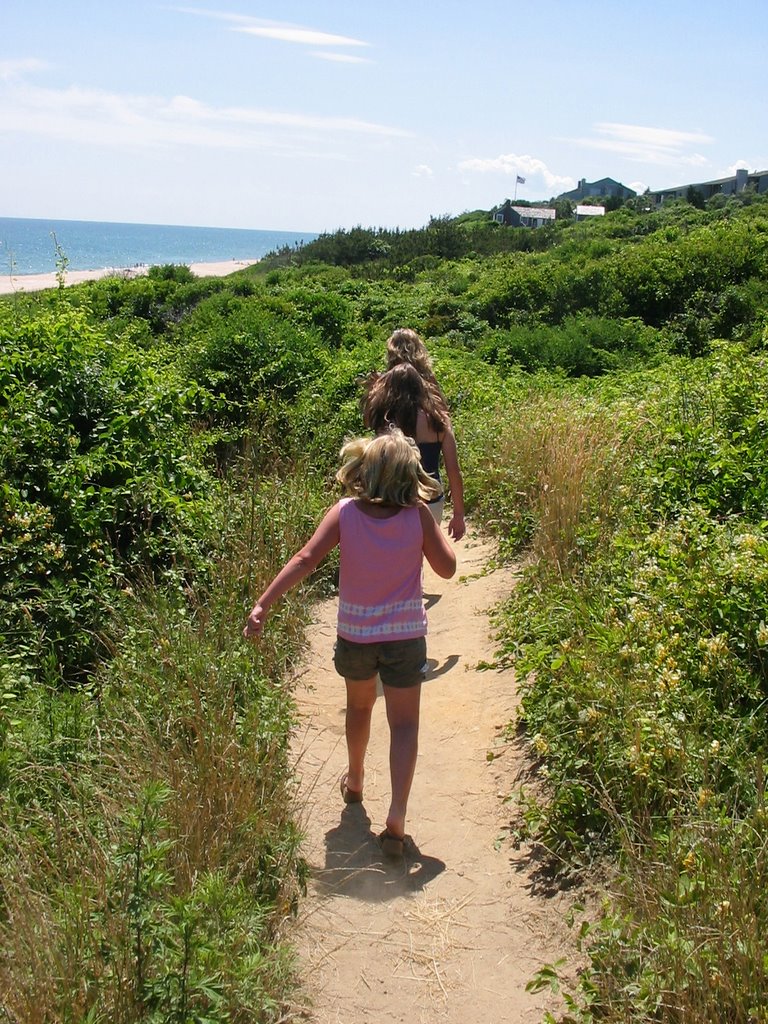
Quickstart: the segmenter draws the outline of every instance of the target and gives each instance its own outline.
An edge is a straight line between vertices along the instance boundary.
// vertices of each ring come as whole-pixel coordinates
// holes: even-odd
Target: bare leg
[[[346,679],[347,698],[345,727],[348,752],[348,772],[346,783],[349,789],[362,792],[364,778],[364,761],[370,734],[371,717],[376,698],[377,676],[364,680],[356,680]]]
[[[387,829],[391,835],[400,838],[404,837],[407,804],[417,762],[421,684],[409,688],[384,687],[387,716],[390,730],[390,751],[391,803],[386,822]]]

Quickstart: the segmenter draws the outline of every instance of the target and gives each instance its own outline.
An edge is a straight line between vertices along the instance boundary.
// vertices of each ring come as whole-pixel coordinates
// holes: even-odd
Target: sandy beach
[[[45,274],[23,275],[7,274],[0,276],[0,295],[6,295],[18,292],[29,292],[58,287],[57,274],[54,272]],[[67,286],[110,276],[129,278],[146,275],[149,269],[148,264],[129,268],[103,268],[99,270],[67,270],[64,275]],[[258,259],[248,260],[232,260],[219,262],[201,263],[193,263],[189,265],[193,274],[200,277],[222,277],[256,263]]]

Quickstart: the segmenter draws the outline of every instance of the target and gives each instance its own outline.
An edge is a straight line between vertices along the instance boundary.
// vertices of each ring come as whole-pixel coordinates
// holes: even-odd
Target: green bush
[[[593,390],[613,404],[616,429],[633,446],[617,493],[622,501],[621,515],[597,545],[590,540],[591,518],[578,520],[576,549],[582,557],[567,577],[541,563],[530,568],[498,616],[502,653],[518,667],[522,697],[521,717],[538,770],[539,793],[519,792],[520,829],[572,864],[610,851],[619,858],[616,904],[581,929],[591,964],[569,1004],[564,1020],[720,1020],[725,1007],[734,1020],[761,1019],[766,968],[759,938],[768,923],[763,897],[766,733],[768,722],[768,546],[764,510],[763,405],[768,369],[762,356],[722,343],[706,361],[670,363],[632,383],[630,377]],[[549,403],[570,408],[571,395],[552,390]]]
[[[103,637],[115,592],[134,574],[194,564],[200,555],[198,541],[211,520],[212,480],[202,467],[189,423],[196,392],[166,370],[152,365],[139,350],[113,342],[80,311],[64,311],[16,320],[7,306],[0,308],[4,345],[0,363],[0,469],[3,473],[0,488],[0,610],[5,638],[37,660],[48,650],[54,651],[65,679],[79,674],[92,663]]]
[[[205,303],[185,321],[180,359],[184,373],[216,397],[223,400],[227,419],[242,424],[253,418],[258,422],[267,417],[277,404],[291,401],[305,384],[318,376],[329,362],[330,354],[317,329],[297,327],[288,320],[275,314],[257,298],[231,298]]]
[[[613,370],[641,366],[659,352],[661,346],[657,332],[635,319],[613,319],[580,315],[565,320],[558,326],[519,326],[491,332],[484,336],[478,347],[478,354],[505,371],[515,365],[529,371],[563,369],[569,376],[597,376]]]

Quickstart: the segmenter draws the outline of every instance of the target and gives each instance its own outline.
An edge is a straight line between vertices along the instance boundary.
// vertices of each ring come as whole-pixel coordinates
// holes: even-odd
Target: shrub
[[[204,304],[186,321],[183,333],[184,344],[181,360],[185,373],[217,398],[223,399],[228,419],[241,424],[253,418],[258,422],[266,418],[277,404],[292,400],[304,384],[318,376],[329,361],[329,353],[316,329],[299,328],[267,309],[256,299],[230,299],[225,306]]]
[[[0,435],[0,463],[3,479],[0,489],[0,557],[3,569],[0,599],[3,633],[35,660],[52,649],[66,679],[78,675],[94,660],[115,591],[133,574],[193,564],[199,552],[197,541],[211,519],[212,482],[201,466],[190,430],[189,415],[194,392],[172,375],[147,361],[140,351],[111,342],[81,311],[47,312],[34,319],[14,320],[3,306],[5,347],[0,362],[0,405],[4,413]]]

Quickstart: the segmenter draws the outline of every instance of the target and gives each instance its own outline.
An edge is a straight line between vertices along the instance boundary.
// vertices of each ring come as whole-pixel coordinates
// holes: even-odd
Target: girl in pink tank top
[[[287,562],[256,602],[242,631],[245,639],[259,638],[270,606],[291,588],[310,574],[336,545],[340,547],[338,634],[334,654],[335,669],[345,678],[347,697],[345,728],[349,763],[339,782],[344,803],[363,802],[364,761],[379,676],[382,683],[390,732],[391,800],[384,831],[378,836],[383,854],[402,857],[407,806],[417,758],[421,682],[425,671],[427,622],[422,593],[422,561],[424,556],[437,574],[449,579],[457,569],[455,556],[424,502],[435,494],[436,484],[422,469],[417,445],[397,428],[371,439],[363,438],[348,442],[341,452],[342,464],[337,476],[347,495],[328,511],[308,542]]]

